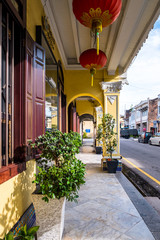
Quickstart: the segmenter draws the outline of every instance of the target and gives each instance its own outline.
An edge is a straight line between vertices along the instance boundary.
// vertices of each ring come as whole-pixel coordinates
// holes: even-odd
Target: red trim
[[[61,90],[61,113],[62,127],[62,131],[63,133],[66,132],[66,95],[64,95],[64,94]]]
[[[76,132],[77,130],[77,116],[76,113],[77,115],[76,111],[76,107],[73,107],[73,132]]]
[[[14,164],[10,164],[7,166],[0,168],[0,184],[4,183],[5,182],[13,177],[26,170],[26,162],[22,162],[24,163]]]

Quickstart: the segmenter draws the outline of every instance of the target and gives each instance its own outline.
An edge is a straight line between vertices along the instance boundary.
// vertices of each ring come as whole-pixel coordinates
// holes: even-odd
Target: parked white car
[[[159,145],[160,147],[160,132],[158,133],[157,133],[152,137],[149,139],[148,143],[154,145]]]

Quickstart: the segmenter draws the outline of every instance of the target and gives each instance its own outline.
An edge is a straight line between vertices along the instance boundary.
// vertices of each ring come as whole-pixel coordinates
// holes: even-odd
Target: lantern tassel
[[[97,32],[97,55],[99,55],[99,32]]]
[[[91,87],[93,87],[93,73],[91,76]]]

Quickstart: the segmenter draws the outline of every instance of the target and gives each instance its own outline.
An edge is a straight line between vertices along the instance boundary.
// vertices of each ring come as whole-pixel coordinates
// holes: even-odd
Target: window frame
[[[5,58],[6,58],[5,64],[6,64],[5,72],[6,72],[5,76],[5,80],[6,90],[5,88],[6,94],[5,119],[5,127],[6,125],[5,132],[5,159],[5,163],[4,165],[2,164],[3,160],[2,151],[2,143],[3,139],[1,142],[0,147],[0,168],[4,166],[9,166],[9,155],[10,153],[11,162],[13,162],[14,150],[14,21],[13,19],[6,8],[5,7],[6,13],[6,36],[7,34],[6,41],[6,54]],[[3,120],[2,115],[3,115],[2,110],[2,101],[0,96],[0,111],[1,115],[0,120],[0,134],[2,140],[2,123]],[[2,27],[0,27],[0,37],[1,35],[0,42],[0,66],[2,66]],[[9,105],[8,107],[9,101],[9,78],[11,78],[11,90],[10,94],[11,100],[11,112],[9,115]],[[2,89],[2,67],[0,67],[0,89]],[[2,24],[2,9],[2,2],[0,5],[0,21]],[[11,36],[9,37],[9,21],[11,21],[11,25],[12,29]],[[10,133],[9,132],[9,121],[11,121],[11,126]],[[12,134],[11,135],[11,144],[10,146],[9,139],[9,134]],[[9,62],[9,59],[11,53],[11,62]],[[9,71],[11,71],[11,75],[9,75]],[[10,42],[10,38],[11,37],[11,45]],[[11,114],[11,117],[8,116]]]
[[[6,43],[7,47],[5,59],[6,59],[5,63],[7,66],[5,70],[6,74],[5,78],[7,81],[5,80],[5,86],[6,84],[8,90],[4,90],[7,92],[7,100],[5,105],[5,110],[8,116],[7,115],[6,125],[8,126],[5,130],[7,136],[6,139],[6,146],[5,153],[11,160],[9,163],[8,160],[5,156],[6,161],[5,162],[5,166],[2,166],[2,145],[1,143],[0,146],[0,184],[1,184],[6,181],[20,173],[26,170],[26,159],[24,159],[24,161],[16,163],[13,162],[15,148],[14,150],[14,138],[15,140],[14,131],[15,120],[14,111],[14,107],[15,101],[14,103],[15,89],[14,85],[15,73],[15,64],[14,59],[15,59],[14,55],[15,45],[15,34],[14,30],[16,26],[19,26],[23,32],[23,29],[21,23],[17,20],[15,16],[10,10],[12,10],[7,5],[7,4],[0,2],[0,24],[1,22],[2,23],[3,11],[3,7],[6,12],[7,18],[6,16],[7,35],[6,33],[7,38]],[[1,24],[0,31],[0,90],[2,87],[2,24]],[[1,95],[0,100],[0,134],[1,140],[2,138],[2,102]],[[8,124],[11,119],[11,127],[10,132],[8,132],[9,128],[9,126],[7,123],[7,120]],[[18,40],[21,42],[23,37],[23,33]],[[23,81],[23,77],[21,75],[19,81]],[[11,101],[11,111],[9,112],[10,107],[9,105]],[[10,95],[12,99],[10,102],[9,95]],[[11,138],[9,140],[9,134],[11,134]],[[11,29],[11,35],[8,34]],[[22,59],[22,55],[21,54],[20,59]],[[10,146],[10,151],[9,148],[9,144]],[[22,65],[21,66],[23,69]],[[9,89],[12,88],[11,90]],[[2,140],[1,141],[2,144]]]
[[[2,57],[2,27],[0,27],[0,89],[1,89],[2,73],[2,67],[1,69],[2,60],[1,55]],[[0,169],[2,166],[2,158],[1,160],[2,156],[2,144],[0,144]],[[0,3],[0,24],[2,21],[2,3]],[[1,123],[1,114],[0,117],[0,137],[2,136]],[[1,106],[1,96],[0,99],[0,115],[1,113],[1,109],[2,111]]]

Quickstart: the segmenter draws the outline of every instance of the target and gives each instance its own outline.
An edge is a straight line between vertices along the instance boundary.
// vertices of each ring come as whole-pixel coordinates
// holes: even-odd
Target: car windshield
[[[146,132],[145,136],[146,135],[147,136],[151,136],[152,134],[150,132]]]
[[[160,137],[160,133],[156,133],[155,136],[156,137]]]

